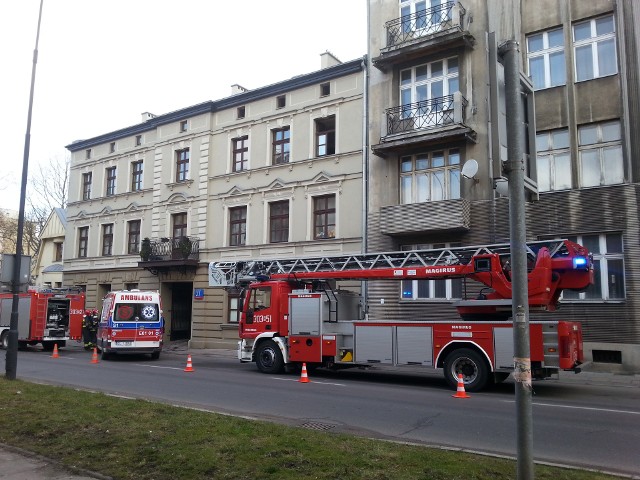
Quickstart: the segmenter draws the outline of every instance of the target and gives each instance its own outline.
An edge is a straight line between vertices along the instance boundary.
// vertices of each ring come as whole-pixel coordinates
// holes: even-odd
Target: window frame
[[[54,245],[54,261],[57,262],[62,262],[63,260],[63,242],[55,242]]]
[[[116,189],[117,167],[115,166],[105,168],[105,178],[106,183],[105,196],[109,197],[110,196],[114,196],[116,193]]]
[[[138,160],[131,163],[131,192],[136,192],[142,190],[143,184],[143,160]]]
[[[528,74],[534,85],[534,91],[566,85],[567,80],[564,30],[563,25],[559,27],[528,35],[526,38],[527,54],[527,64]],[[553,83],[552,78],[552,66],[551,58],[561,53],[562,55],[563,78],[561,83]],[[543,61],[544,77],[542,86],[536,85],[534,77],[532,76],[531,61],[542,57]],[[562,39],[562,44],[549,47],[549,34],[560,31]],[[542,48],[534,51],[530,50],[531,40],[538,36],[542,36]]]
[[[399,203],[403,205],[418,203],[461,199],[461,151],[458,147],[410,155],[406,155],[399,158],[399,196]],[[435,184],[436,180],[441,186],[442,198],[434,198],[434,194],[437,190]],[[438,154],[441,154],[442,165],[432,166]],[[411,170],[403,171],[404,165],[406,161],[411,161]],[[407,179],[410,179],[409,192],[407,194]],[[418,168],[419,162],[424,162],[424,168]],[[440,180],[440,174],[443,174],[444,186]],[[426,179],[426,184],[420,181],[423,175]],[[457,178],[457,189],[454,183],[454,178]],[[424,199],[421,192],[426,192]],[[457,159],[457,163],[451,163]]]
[[[88,254],[89,230],[89,226],[84,226],[82,227],[78,227],[78,249],[77,254],[78,258],[87,258]]]
[[[439,280],[433,279],[417,279],[413,280],[407,279],[401,281],[400,290],[400,302],[411,302],[417,301],[424,302],[451,302],[459,300],[463,297],[464,290],[463,279],[443,279]],[[400,250],[404,251],[454,248],[462,246],[459,242],[448,242],[440,244],[413,244],[401,245]],[[445,297],[437,296],[442,285],[444,285]],[[419,296],[426,291],[428,296]],[[406,289],[410,281],[411,289]],[[410,292],[412,297],[404,296]],[[461,296],[454,296],[458,291]]]
[[[92,172],[87,172],[82,174],[82,199],[83,201],[91,199],[92,179]]]
[[[290,149],[291,145],[290,140],[290,126],[282,126],[284,127],[273,129],[271,130],[272,150],[272,164],[275,165],[286,164],[290,162]]]
[[[568,128],[562,128],[536,132],[536,168],[538,183],[538,188],[540,192],[548,192],[568,190],[573,189],[573,166],[571,158],[571,153],[570,134]],[[564,161],[564,157],[568,159],[569,173],[568,171],[569,186],[562,186],[556,187],[558,177],[562,166],[559,162]],[[567,146],[557,146],[553,143],[555,138],[554,134],[566,132],[568,138],[568,142]],[[544,150],[539,148],[539,139],[544,136],[547,138],[546,144],[550,147]],[[549,189],[544,189],[544,185],[541,179],[548,174],[548,179]],[[542,162],[547,162],[548,166],[548,172],[543,167]]]
[[[141,135],[136,135],[135,138],[135,146],[141,146],[143,142],[143,136]]]
[[[249,168],[249,145],[248,143],[249,139],[248,135],[243,135],[243,136],[232,139],[232,172],[237,173],[247,171]]]
[[[277,201],[269,202],[268,206],[269,224],[269,243],[283,243],[289,241],[290,225],[290,204],[289,200],[281,200]],[[280,211],[275,211],[273,210],[287,206]]]
[[[245,106],[241,106],[236,108],[236,119],[244,119],[246,115],[246,108]]]
[[[625,260],[624,237],[623,232],[606,232],[602,233],[584,234],[564,237],[581,245],[585,246],[584,238],[598,236],[598,252],[589,251],[593,255],[594,273],[595,281],[600,283],[599,286],[594,284],[581,292],[563,291],[561,298],[562,303],[621,303],[627,300],[626,292],[627,288]],[[616,278],[622,279],[622,297],[611,298],[610,292],[612,290],[609,282],[612,277],[611,271],[613,270],[610,265],[612,262],[621,262],[621,270]],[[619,237],[621,248],[621,252],[608,252],[608,246],[607,237],[613,238]],[[600,292],[599,298],[587,298],[587,295],[593,292],[597,292],[598,288]]]
[[[320,91],[320,96],[321,98],[330,96],[331,94],[331,87],[330,82],[324,82],[319,85]]]
[[[179,129],[182,134],[183,133],[188,131],[188,120],[182,120],[181,122],[180,120]]]
[[[141,226],[141,220],[131,220],[127,222],[127,254],[139,254],[140,250]]]
[[[317,118],[314,120],[315,140],[315,157],[321,157],[335,155],[336,151],[336,115],[329,115],[325,117]],[[324,149],[324,153],[322,153],[322,149]],[[323,140],[321,139],[327,137]]]
[[[176,171],[175,182],[178,183],[185,182],[190,179],[188,178],[190,162],[190,149],[188,148],[176,150]]]
[[[239,205],[241,206],[230,207],[228,208],[229,228],[229,246],[242,246],[246,245],[248,209],[246,205]],[[238,216],[234,215],[237,213],[241,214]]]
[[[102,224],[102,256],[112,256],[113,254],[114,223],[107,224]]]
[[[609,121],[580,125],[578,127],[578,176],[580,188],[589,188],[602,186],[623,184],[625,181],[625,174],[624,153],[622,143],[622,123],[618,120]],[[583,163],[589,159],[585,159],[585,154],[596,151],[597,158],[600,168],[600,180],[598,184],[589,185],[585,185],[585,174],[588,170]],[[611,159],[607,159],[606,153],[615,149],[620,152],[616,162],[619,162],[618,169],[621,174],[621,178],[617,178],[607,181],[606,174],[613,174],[614,170],[611,166]],[[596,128],[596,134],[597,140],[595,143],[581,144],[581,132],[595,126]],[[618,124],[619,138],[612,140],[604,140],[604,127],[614,124]]]
[[[312,237],[314,240],[327,239],[332,239],[336,238],[337,230],[337,197],[335,193],[330,194],[318,195],[313,197],[312,205],[313,211],[312,217],[313,221],[313,233]]]
[[[619,74],[615,18],[613,14],[609,14],[587,20],[574,23],[571,27],[572,29],[573,52],[574,60],[573,65],[576,84],[577,83]],[[600,73],[600,61],[601,54],[599,53],[598,46],[603,43],[613,41],[613,50],[615,54],[614,71],[607,73]],[[580,57],[577,51],[586,47],[590,47],[591,53],[591,69],[590,76],[586,78],[579,78],[579,73],[578,64]],[[597,34],[597,21],[611,17],[612,31],[601,35]],[[585,39],[576,40],[576,27],[581,26],[589,23],[590,29],[590,37]]]

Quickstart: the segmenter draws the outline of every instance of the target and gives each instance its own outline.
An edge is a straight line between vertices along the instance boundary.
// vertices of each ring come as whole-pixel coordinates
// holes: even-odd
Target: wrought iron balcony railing
[[[401,133],[417,130],[432,129],[454,124],[462,124],[463,122],[467,101],[458,91],[452,95],[434,98],[414,103],[394,107],[386,110],[387,128],[387,135],[391,135]]]
[[[169,238],[165,237],[156,239],[148,239],[143,240],[140,254],[142,261],[156,262],[160,261],[177,260],[199,260],[199,238],[195,237],[182,236]],[[148,240],[148,249],[144,243]]]
[[[393,47],[418,38],[432,35],[455,28],[459,29],[463,22],[465,10],[458,2],[447,2],[447,3],[427,9],[389,21],[385,25],[387,33],[387,47]]]

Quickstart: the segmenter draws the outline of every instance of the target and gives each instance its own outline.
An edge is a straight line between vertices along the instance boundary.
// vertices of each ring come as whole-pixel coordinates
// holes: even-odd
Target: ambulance
[[[97,336],[97,344],[103,361],[115,354],[149,354],[153,360],[158,359],[162,350],[164,329],[164,320],[161,299],[159,292],[134,290],[111,291],[104,297]]]

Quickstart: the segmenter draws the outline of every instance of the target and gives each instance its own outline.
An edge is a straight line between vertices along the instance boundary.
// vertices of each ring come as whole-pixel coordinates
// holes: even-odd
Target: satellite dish
[[[462,176],[466,178],[471,179],[478,181],[474,178],[478,171],[478,162],[474,159],[469,159],[463,164],[461,172]]]

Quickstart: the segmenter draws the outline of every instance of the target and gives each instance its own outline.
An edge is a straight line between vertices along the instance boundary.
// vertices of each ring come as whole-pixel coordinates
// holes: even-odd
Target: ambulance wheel
[[[284,368],[284,362],[282,354],[278,345],[272,340],[263,341],[258,348],[256,354],[256,363],[258,368],[261,372],[270,374],[281,373]]]
[[[151,355],[151,359],[154,360],[158,360],[160,356],[160,352],[158,351],[156,352],[152,352]]]
[[[8,336],[8,331],[4,331],[0,337],[0,348],[7,350],[8,348],[8,341],[9,343]]]
[[[110,358],[111,354],[108,352],[107,352],[105,348],[101,348],[100,351],[101,356],[101,360],[107,360]]]
[[[489,378],[489,368],[486,361],[474,350],[463,348],[451,352],[446,358],[444,364],[444,375],[447,382],[453,389],[457,389],[458,379],[458,375],[462,373],[465,391],[473,392],[482,390],[487,385]]]

